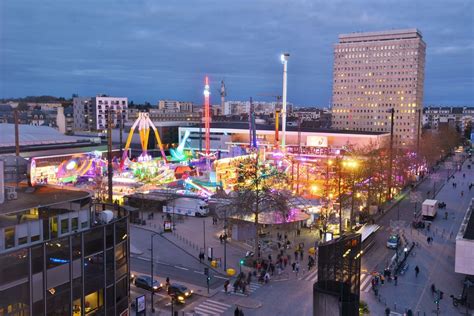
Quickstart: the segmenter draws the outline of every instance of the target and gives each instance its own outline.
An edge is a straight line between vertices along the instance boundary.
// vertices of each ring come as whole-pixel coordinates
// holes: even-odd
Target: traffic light
[[[211,278],[209,275],[207,278],[207,282],[208,282],[212,279]]]
[[[244,259],[241,259],[240,261],[240,265],[243,265],[244,263]]]
[[[439,298],[440,300],[443,299],[444,292],[440,291],[439,294]]]
[[[209,269],[210,268],[206,267],[204,269],[204,274],[207,276],[209,276]]]

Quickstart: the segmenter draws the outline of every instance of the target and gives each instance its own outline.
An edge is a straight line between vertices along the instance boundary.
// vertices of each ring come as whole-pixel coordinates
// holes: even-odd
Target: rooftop
[[[92,139],[83,137],[66,136],[55,129],[51,127],[43,126],[36,126],[23,124],[19,124],[19,138],[20,146],[50,145],[53,144],[78,143],[90,143]],[[0,126],[0,135],[2,135],[0,142],[0,147],[15,147],[15,125],[3,123]]]
[[[338,134],[345,134],[368,135],[380,135],[387,134],[387,132],[380,132],[360,131],[344,130],[340,130],[324,128],[318,128],[302,127],[301,132],[327,133]],[[244,129],[248,130],[249,126],[248,122],[213,122],[210,124],[212,128],[240,129]],[[265,130],[272,131],[276,128],[271,124],[256,124],[256,130]],[[286,131],[298,132],[298,127],[294,126],[287,126]]]
[[[339,37],[340,43],[360,42],[385,40],[404,39],[422,37],[421,32],[415,28],[409,29],[403,29],[382,31],[370,32],[358,32],[346,34],[340,34]]]
[[[50,186],[38,186],[33,188],[23,185],[16,189],[17,195],[17,199],[13,200],[7,200],[6,198],[4,203],[0,205],[0,215],[10,214],[42,206],[42,207],[76,200],[89,197],[91,193],[85,191],[61,189]]]
[[[470,209],[471,210],[467,212],[471,214],[468,214],[465,219],[465,220],[468,219],[468,220],[464,233],[464,239],[467,239],[474,240],[474,199],[473,199],[469,207]]]

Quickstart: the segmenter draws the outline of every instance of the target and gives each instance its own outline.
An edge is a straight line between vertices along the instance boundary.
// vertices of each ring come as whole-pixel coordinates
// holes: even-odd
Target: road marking
[[[173,266],[176,268],[184,270],[188,270],[190,269],[179,266]]]
[[[204,272],[202,271],[198,271],[194,270],[195,273],[204,274]]]
[[[318,269],[316,268],[315,267],[314,271],[309,272],[309,273],[304,276],[301,277],[300,280],[311,281],[316,282],[317,280],[318,274],[317,276]]]
[[[225,277],[224,277],[217,275],[212,276],[219,279],[223,279],[226,280],[229,278]]]
[[[370,282],[371,278],[370,279],[370,274],[363,274],[363,277],[360,278],[364,281],[362,281],[360,287],[361,290],[367,293],[370,289],[370,287],[368,287],[369,290],[366,289],[367,284]]]
[[[246,293],[249,293],[247,294],[243,294],[240,288],[239,290],[238,288],[237,292],[234,292],[233,287],[234,286],[229,286],[229,289],[227,293],[229,294],[247,297],[250,294],[254,292],[261,287],[261,284],[252,282],[250,284],[246,286]],[[225,292],[224,288],[221,292]]]
[[[223,313],[232,306],[228,304],[216,301],[211,299],[208,299],[203,302],[194,308],[195,313],[205,316],[206,315],[220,315]],[[187,315],[195,315],[189,312],[188,311]]]

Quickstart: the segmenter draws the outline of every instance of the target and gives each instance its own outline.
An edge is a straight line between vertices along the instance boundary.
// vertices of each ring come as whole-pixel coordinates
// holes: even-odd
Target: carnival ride
[[[129,161],[128,156],[128,152],[133,136],[135,129],[138,127],[142,152],[138,159],[139,162],[152,160],[151,156],[147,154],[150,129],[153,130],[156,140],[160,149],[163,160],[166,164],[167,160],[164,151],[160,136],[157,129],[149,117],[149,114],[145,112],[140,112],[137,119],[132,126],[126,142],[121,163],[120,166],[120,170],[123,170],[125,166]]]
[[[59,183],[73,183],[77,182],[80,177],[87,177],[91,178],[97,176],[99,176],[103,174],[106,163],[101,157],[101,154],[93,153],[89,154],[74,155],[69,159],[64,161],[58,166],[58,170],[56,174],[56,178]]]
[[[180,143],[177,148],[172,148],[171,147],[170,152],[172,159],[172,161],[184,161],[192,157],[193,153],[192,149],[190,149],[191,153],[191,157],[184,152],[185,146],[189,141],[190,131],[186,130],[184,135]]]

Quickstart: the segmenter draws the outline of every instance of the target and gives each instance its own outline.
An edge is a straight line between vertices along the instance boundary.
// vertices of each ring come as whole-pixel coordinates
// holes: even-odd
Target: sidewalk
[[[448,220],[444,219],[444,208],[432,222],[430,230],[422,230],[406,227],[402,230],[409,239],[417,242],[419,246],[415,247],[413,255],[409,256],[407,262],[410,266],[404,275],[399,275],[397,287],[393,282],[387,282],[379,287],[379,294],[377,298],[372,291],[361,292],[361,298],[369,304],[371,314],[381,315],[388,306],[392,311],[402,313],[410,308],[414,313],[431,314],[437,308],[431,290],[432,283],[444,293],[444,297],[440,302],[440,315],[458,315],[460,311],[453,307],[450,295],[459,295],[462,290],[463,275],[454,273],[455,237],[459,228],[469,202],[474,196],[474,191],[468,191],[468,182],[474,180],[474,170],[467,169],[465,161],[462,170],[455,172],[455,180],[458,184],[457,189],[450,185],[446,186],[445,183],[452,183],[452,180],[447,181],[446,169],[440,169],[436,174],[444,174],[442,183],[439,187],[436,198],[447,203]],[[411,210],[403,210],[403,216],[413,216]],[[423,186],[424,191],[432,185],[429,179]],[[414,271],[415,266],[419,266],[420,272],[417,278]],[[427,244],[427,237],[433,237],[433,243]],[[460,191],[465,191],[462,197]],[[462,174],[467,174],[464,179]]]

